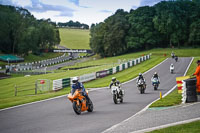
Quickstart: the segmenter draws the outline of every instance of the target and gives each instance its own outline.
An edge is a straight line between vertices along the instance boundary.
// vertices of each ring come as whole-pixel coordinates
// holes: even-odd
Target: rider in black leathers
[[[110,90],[113,85],[118,86],[119,86],[120,89],[120,81],[117,80],[116,77],[112,77],[112,80],[109,86],[110,88]]]
[[[139,80],[143,80],[144,81],[145,89],[146,87],[145,79],[142,74],[143,73],[139,73],[139,76],[136,83],[140,82],[139,81]]]

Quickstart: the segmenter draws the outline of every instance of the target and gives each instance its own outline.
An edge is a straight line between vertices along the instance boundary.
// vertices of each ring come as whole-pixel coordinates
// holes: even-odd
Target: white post
[[[46,75],[46,71],[47,67],[44,68],[45,73]]]

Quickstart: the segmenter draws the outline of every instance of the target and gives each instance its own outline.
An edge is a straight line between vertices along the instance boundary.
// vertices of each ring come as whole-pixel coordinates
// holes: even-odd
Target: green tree
[[[0,50],[4,53],[8,53],[19,54],[24,55],[29,53],[30,52],[38,53],[40,48],[51,48],[60,42],[59,32],[54,22],[53,21],[52,23],[50,19],[44,20],[36,20],[32,14],[27,10],[22,8],[10,6],[6,6],[0,5],[0,29],[1,27],[0,34]]]
[[[158,32],[154,29],[154,25],[152,21],[155,14],[155,12],[154,7],[144,6],[146,7],[141,7],[134,11],[131,11],[130,15],[129,13],[129,20],[130,26],[129,33],[127,37],[127,42],[128,48],[135,49],[140,49],[142,48],[147,49],[152,48],[157,44],[158,44],[160,40],[158,36]]]
[[[195,46],[200,46],[200,20],[193,22],[190,26],[190,33],[189,40],[192,44],[193,46],[197,45]]]
[[[105,55],[105,52],[103,43],[103,39],[105,30],[105,23],[101,23],[94,25],[94,23],[91,27],[90,32],[91,39],[90,37],[90,46],[93,51],[98,54],[102,57],[106,56]]]
[[[90,41],[90,45],[93,51],[101,55],[102,57],[107,56],[111,56],[118,55],[124,53],[127,49],[127,47],[125,39],[126,36],[129,28],[128,19],[127,21],[126,15],[129,13],[122,11],[124,10],[120,9],[116,11],[116,13],[105,20],[104,23],[97,24],[96,26],[94,25],[91,26],[90,34],[91,36]]]
[[[105,20],[105,30],[104,34],[103,43],[106,57],[107,56],[111,56],[118,55],[124,53],[127,49],[127,47],[125,39],[127,35],[129,27],[129,24],[127,19],[126,16],[128,13],[121,9],[120,9],[116,11],[116,13],[112,16],[111,16]]]

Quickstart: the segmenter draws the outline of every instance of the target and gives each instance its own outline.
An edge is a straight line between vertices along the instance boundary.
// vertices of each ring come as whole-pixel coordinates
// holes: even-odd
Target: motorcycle
[[[124,90],[120,90],[119,86],[112,86],[111,89],[111,95],[112,93],[114,103],[117,104],[118,102],[119,101],[121,102],[119,103],[123,103],[123,97],[125,93]]]
[[[178,61],[178,57],[176,55],[175,57],[175,61],[177,62]]]
[[[88,112],[92,112],[93,110],[93,104],[91,100],[90,101],[87,105],[86,101],[87,103],[86,99],[82,94],[83,92],[79,90],[76,90],[73,95],[70,93],[69,92],[68,98],[72,103],[73,108],[75,113],[78,115],[82,114],[80,113],[85,111],[87,110]],[[86,91],[87,93],[88,96],[88,91]]]
[[[170,73],[173,74],[174,72],[174,66],[170,66]]]
[[[152,85],[154,86],[154,90],[157,90],[159,85],[159,81],[158,78],[153,78],[152,81]]]
[[[145,93],[146,85],[144,81],[145,80],[140,79],[137,83],[137,86],[141,94]]]

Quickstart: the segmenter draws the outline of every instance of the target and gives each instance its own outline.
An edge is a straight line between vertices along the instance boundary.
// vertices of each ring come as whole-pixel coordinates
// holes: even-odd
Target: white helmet
[[[157,72],[153,73],[156,74],[157,74]]]
[[[78,77],[73,77],[72,79],[72,83],[75,84],[78,82]]]
[[[112,78],[113,83],[116,79],[116,77],[112,77]]]
[[[139,76],[142,76],[142,73],[139,73]]]

